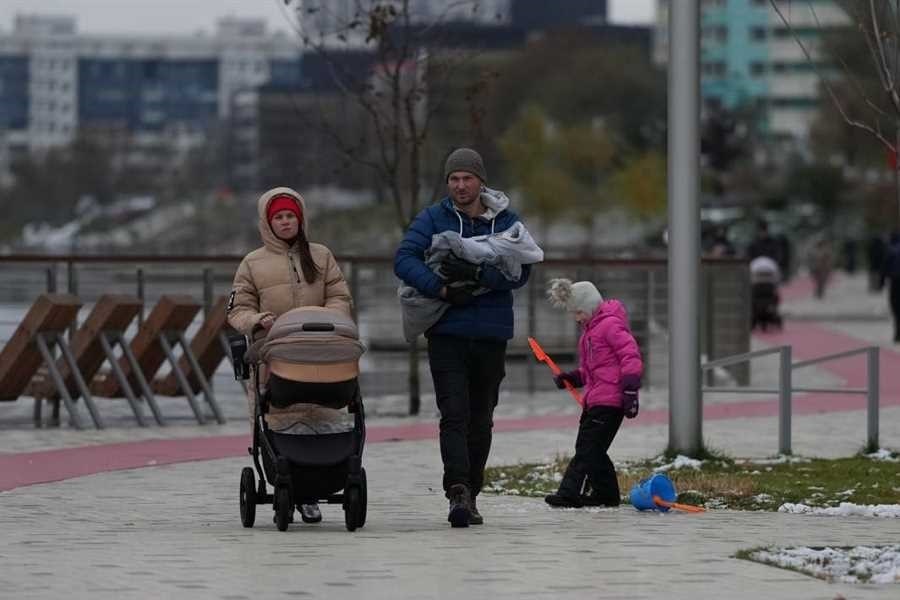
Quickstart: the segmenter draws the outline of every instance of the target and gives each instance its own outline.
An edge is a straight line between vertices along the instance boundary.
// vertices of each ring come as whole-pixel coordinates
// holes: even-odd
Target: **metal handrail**
[[[736,364],[761,356],[779,353],[784,346],[763,349],[716,359],[701,365],[701,370],[709,370],[714,368]]]
[[[713,392],[724,393],[777,393],[779,397],[779,453],[784,454],[791,454],[791,440],[792,396],[793,392],[808,393],[858,394],[867,396],[867,447],[877,449],[879,436],[879,400],[880,396],[879,373],[879,346],[868,346],[796,362],[791,362],[792,346],[779,346],[721,358],[701,364],[701,371],[708,371],[716,367],[732,365],[770,354],[779,354],[779,375],[777,388],[764,388],[705,386],[701,389],[701,393]],[[867,354],[867,384],[865,388],[837,388],[793,387],[792,382],[792,374],[793,370],[829,361],[836,360],[860,354]]]

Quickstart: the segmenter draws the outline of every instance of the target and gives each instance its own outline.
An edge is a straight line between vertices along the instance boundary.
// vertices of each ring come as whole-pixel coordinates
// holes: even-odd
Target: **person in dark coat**
[[[760,256],[764,256],[773,259],[781,268],[783,259],[783,251],[782,244],[770,235],[768,225],[766,221],[760,220],[757,225],[757,235],[748,247],[747,252],[747,259],[752,260]]]
[[[900,232],[895,231],[890,237],[890,241],[885,258],[883,262],[881,272],[880,287],[883,287],[886,281],[890,279],[888,297],[890,306],[894,321],[894,343],[900,343]]]
[[[866,249],[867,259],[867,265],[869,276],[869,288],[870,292],[877,292],[881,289],[880,284],[882,267],[884,262],[887,251],[887,245],[882,235],[875,234],[869,238]]]
[[[439,276],[425,264],[425,254],[435,234],[453,230],[465,238],[503,232],[519,221],[518,215],[509,209],[507,199],[500,205],[491,205],[489,194],[482,194],[487,177],[481,156],[472,149],[459,148],[446,159],[444,175],[449,194],[439,202],[420,212],[409,227],[395,254],[394,271],[401,280],[427,297],[443,299],[451,305],[425,334],[437,405],[440,412],[439,434],[441,454],[444,468],[443,487],[449,502],[448,520],[454,528],[484,523],[475,503],[483,484],[484,470],[492,442],[493,411],[498,401],[500,385],[505,375],[506,342],[513,337],[513,290],[526,284],[531,268],[523,264],[519,280],[509,280],[496,268],[487,264],[477,265],[449,257],[441,264]],[[476,288],[489,288],[487,293],[472,294]]]

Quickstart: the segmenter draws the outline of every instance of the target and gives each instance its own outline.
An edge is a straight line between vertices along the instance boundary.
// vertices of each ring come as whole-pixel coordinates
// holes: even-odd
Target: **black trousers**
[[[622,422],[624,415],[621,407],[595,406],[584,410],[581,416],[575,447],[575,453],[565,472],[559,488],[559,495],[577,497],[581,494],[586,480],[592,488],[591,497],[605,504],[618,505],[620,501],[620,492],[614,466],[607,452]]]
[[[429,363],[435,389],[437,406],[440,412],[440,449],[444,467],[443,486],[445,491],[455,484],[466,484],[474,497],[481,490],[492,439],[493,413],[498,401],[500,383],[505,375],[506,341],[470,339],[443,335],[433,335],[428,338]]]

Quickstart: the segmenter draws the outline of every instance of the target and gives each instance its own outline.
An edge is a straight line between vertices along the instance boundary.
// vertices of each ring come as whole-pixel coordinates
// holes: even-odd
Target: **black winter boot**
[[[468,487],[463,484],[456,484],[451,486],[447,492],[447,496],[449,500],[449,508],[448,519],[452,527],[468,527],[470,523],[471,513],[471,506],[470,493]]]
[[[584,506],[580,497],[564,495],[558,492],[555,494],[550,494],[545,497],[545,502],[552,507],[571,508],[580,508]]]
[[[482,525],[484,522],[484,520],[477,508],[476,500],[477,496],[473,496],[471,499],[469,525]]]

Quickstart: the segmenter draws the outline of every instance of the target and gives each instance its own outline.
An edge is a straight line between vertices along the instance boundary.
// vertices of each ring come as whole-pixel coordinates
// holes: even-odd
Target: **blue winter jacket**
[[[503,208],[491,219],[480,217],[471,220],[466,214],[456,210],[448,196],[444,199],[419,213],[409,228],[399,246],[395,256],[394,271],[399,278],[426,296],[438,298],[445,282],[424,264],[424,252],[431,246],[432,235],[449,230],[459,232],[462,237],[471,237],[505,231],[520,219],[513,211]],[[425,335],[450,335],[464,338],[506,340],[513,338],[514,323],[512,290],[524,286],[530,274],[530,265],[523,265],[521,276],[518,281],[511,281],[505,278],[497,268],[483,264],[478,282],[492,291],[476,296],[472,303],[462,306],[451,306],[437,323],[428,330]]]

